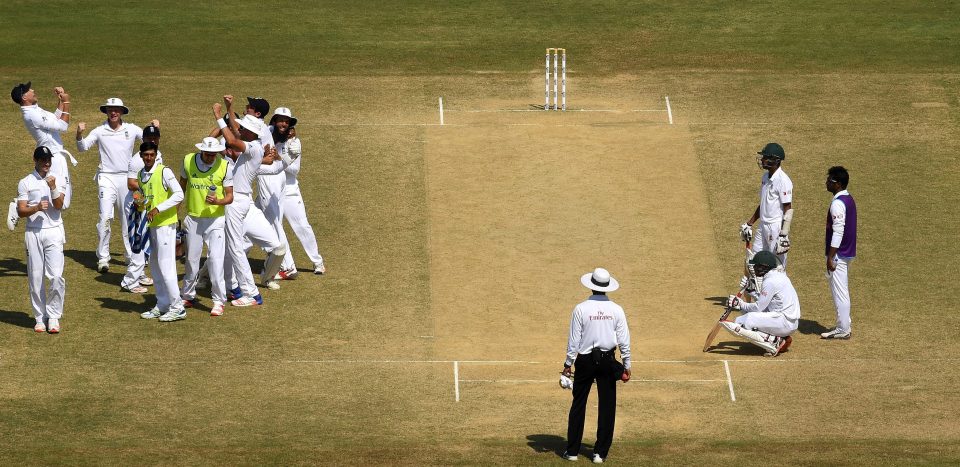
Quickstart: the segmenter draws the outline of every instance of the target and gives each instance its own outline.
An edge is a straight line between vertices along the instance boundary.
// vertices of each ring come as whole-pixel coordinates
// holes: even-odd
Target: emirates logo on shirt
[[[601,311],[600,310],[596,316],[591,316],[589,317],[590,321],[601,320],[612,320],[615,318],[612,316],[606,315]]]

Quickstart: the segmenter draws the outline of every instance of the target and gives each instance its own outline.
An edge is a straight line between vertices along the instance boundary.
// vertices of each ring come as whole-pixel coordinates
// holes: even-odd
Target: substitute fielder
[[[140,315],[145,319],[158,318],[163,322],[185,319],[186,315],[183,305],[177,280],[176,247],[177,207],[184,199],[183,192],[173,171],[161,163],[156,163],[157,145],[152,142],[145,142],[140,145],[140,152],[144,165],[139,174],[138,179],[145,197],[143,205],[149,225],[150,245],[149,259],[151,272],[154,276],[156,295],[156,306]]]
[[[62,317],[65,293],[65,281],[63,277],[64,260],[63,249],[65,238],[61,214],[64,203],[66,185],[49,172],[52,165],[53,153],[49,148],[42,146],[36,148],[33,155],[35,171],[18,182],[17,210],[20,217],[28,219],[24,238],[27,252],[27,272],[30,297],[36,323],[34,329],[37,332],[59,333],[61,329],[60,321]],[[44,289],[44,277],[49,283],[49,287]]]
[[[53,92],[57,95],[58,102],[56,110],[52,113],[39,107],[36,94],[30,82],[19,84],[12,89],[11,97],[14,102],[20,105],[24,126],[36,143],[36,147],[46,146],[53,155],[50,173],[65,184],[66,188],[63,210],[69,208],[72,197],[72,186],[67,163],[67,157],[75,166],[77,162],[69,152],[64,149],[60,133],[67,131],[70,118],[70,95],[61,87],[55,87]],[[7,224],[9,229],[13,230],[19,218],[17,212],[16,199],[9,206]]]
[[[781,168],[785,155],[783,148],[778,143],[769,143],[758,153],[758,166],[765,171],[762,177],[759,195],[760,203],[748,221],[740,226],[741,240],[745,242],[752,240],[752,249],[754,253],[761,251],[771,251],[779,255],[780,263],[786,267],[787,252],[790,248],[789,234],[793,217],[792,199],[793,185],[791,180]],[[752,227],[759,219],[760,223],[755,232]]]
[[[199,152],[186,154],[180,176],[180,183],[185,192],[187,215],[183,221],[183,227],[186,233],[186,253],[185,272],[181,293],[185,307],[194,307],[196,303],[196,292],[203,244],[207,244],[208,254],[207,267],[210,277],[213,304],[210,312],[211,316],[223,315],[223,307],[226,302],[226,288],[224,278],[224,261],[226,244],[225,221],[225,206],[233,202],[233,167],[229,160],[219,156],[226,148],[217,138],[208,137],[196,146]]]
[[[733,321],[725,320],[720,322],[731,334],[741,337],[766,350],[766,356],[775,356],[789,347],[792,342],[791,334],[797,330],[800,317],[800,304],[796,291],[786,273],[778,268],[777,256],[768,251],[760,251],[749,262],[757,294],[757,300],[753,303],[746,303],[735,295],[729,295],[727,306],[744,313]]]
[[[836,166],[829,169],[826,182],[826,189],[834,195],[829,208],[826,223],[825,243],[826,265],[826,272],[829,278],[831,292],[837,312],[836,328],[821,334],[823,339],[849,339],[852,334],[850,311],[851,306],[848,284],[848,268],[856,254],[857,208],[853,198],[846,189],[849,181],[849,174],[843,166]]]

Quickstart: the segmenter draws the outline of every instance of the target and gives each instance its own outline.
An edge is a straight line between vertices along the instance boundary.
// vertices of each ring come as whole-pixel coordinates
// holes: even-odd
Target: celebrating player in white
[[[57,110],[52,113],[39,107],[36,94],[30,82],[18,84],[11,92],[11,97],[14,102],[20,105],[24,124],[27,130],[36,142],[36,147],[46,146],[51,152],[53,157],[50,173],[63,183],[66,187],[64,204],[63,209],[68,209],[72,198],[72,187],[66,157],[76,166],[77,161],[63,147],[60,133],[67,131],[70,118],[70,96],[60,87],[53,88],[58,100]],[[19,218],[15,201],[9,206],[7,223],[8,229],[13,230]]]
[[[50,174],[53,156],[49,148],[42,146],[35,149],[33,157],[36,170],[18,183],[17,211],[20,217],[27,218],[25,241],[27,253],[27,272],[31,303],[36,323],[34,329],[37,332],[59,333],[61,328],[59,321],[62,317],[65,293],[65,281],[63,277],[64,258],[63,251],[65,236],[61,217],[66,187],[61,180]],[[49,289],[44,289],[44,277],[49,283]]]
[[[157,145],[152,142],[145,142],[140,145],[140,153],[145,166],[137,176],[145,198],[141,201],[148,221],[150,240],[150,252],[149,257],[151,273],[154,277],[156,292],[156,306],[140,315],[145,319],[159,318],[163,322],[180,320],[186,317],[177,280],[176,247],[177,207],[184,198],[183,192],[172,170],[161,163],[156,163]]]
[[[752,247],[754,253],[761,251],[771,251],[777,254],[782,265],[786,266],[787,252],[790,248],[789,234],[793,216],[792,201],[793,183],[781,168],[781,164],[785,157],[784,149],[777,143],[769,143],[758,153],[758,164],[765,172],[762,177],[760,192],[760,203],[750,219],[739,228],[742,241],[753,240]],[[754,233],[751,227],[759,218],[760,224]]]
[[[180,178],[180,183],[186,194],[187,217],[183,220],[183,226],[186,233],[187,256],[181,293],[186,307],[194,307],[196,303],[196,292],[203,244],[206,243],[208,251],[207,269],[210,275],[213,304],[210,316],[219,316],[223,314],[223,306],[226,301],[226,288],[224,278],[224,261],[226,244],[225,223],[225,206],[233,202],[233,167],[229,160],[219,156],[225,147],[217,138],[207,137],[201,143],[196,145],[199,151],[185,156]]]

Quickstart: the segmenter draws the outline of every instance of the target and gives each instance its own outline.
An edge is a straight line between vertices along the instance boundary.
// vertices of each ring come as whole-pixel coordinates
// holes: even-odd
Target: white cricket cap
[[[201,143],[195,144],[198,150],[205,152],[213,152],[215,153],[224,151],[226,148],[225,146],[219,139],[211,137],[205,137]]]

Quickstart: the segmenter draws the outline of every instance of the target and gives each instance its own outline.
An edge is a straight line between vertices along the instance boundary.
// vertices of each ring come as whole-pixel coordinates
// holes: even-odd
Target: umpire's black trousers
[[[605,459],[612,443],[615,422],[616,404],[616,379],[606,361],[595,362],[592,354],[579,354],[574,362],[575,370],[574,383],[572,391],[573,401],[569,412],[567,437],[568,441],[566,452],[575,455],[579,453],[583,435],[586,407],[592,383],[596,381],[599,400],[598,411],[598,425],[594,453]],[[614,359],[613,351],[603,353],[602,359]]]

